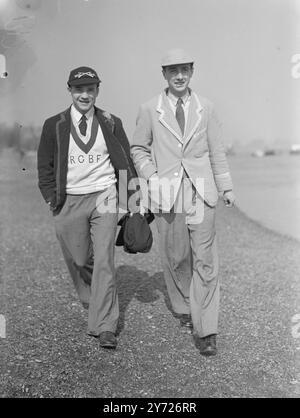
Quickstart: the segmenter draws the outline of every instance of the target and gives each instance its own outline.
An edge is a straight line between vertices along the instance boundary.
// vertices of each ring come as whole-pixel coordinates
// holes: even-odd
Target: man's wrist
[[[154,173],[148,178],[148,182],[152,179],[158,178],[158,176],[156,172]]]

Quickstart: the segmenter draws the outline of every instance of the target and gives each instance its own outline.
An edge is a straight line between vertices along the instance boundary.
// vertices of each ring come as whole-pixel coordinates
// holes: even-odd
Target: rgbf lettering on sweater
[[[70,165],[82,164],[85,163],[92,164],[99,163],[103,157],[101,154],[90,154],[86,155],[82,154],[81,154],[74,156],[75,155],[70,155],[69,157],[69,161]]]

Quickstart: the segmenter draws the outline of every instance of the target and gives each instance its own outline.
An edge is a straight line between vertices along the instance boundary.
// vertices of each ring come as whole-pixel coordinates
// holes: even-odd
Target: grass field
[[[0,158],[1,234],[0,262],[1,268],[0,314],[6,317],[6,338],[0,338],[1,357],[0,397],[91,397],[112,398],[117,397],[140,398],[163,397],[171,398],[236,397],[300,397],[300,336],[295,327],[295,315],[300,313],[299,299],[300,293],[299,272],[300,246],[297,241],[279,235],[261,227],[241,213],[238,209],[218,208],[218,234],[219,240],[221,292],[220,333],[218,338],[219,354],[214,358],[208,359],[201,357],[191,336],[183,331],[171,311],[162,274],[155,228],[153,224],[154,244],[150,253],[143,255],[128,255],[120,248],[115,249],[120,306],[119,344],[115,352],[101,350],[96,339],[86,335],[87,314],[78,301],[56,240],[51,216],[37,189],[34,153],[19,160],[11,151],[4,151]]]

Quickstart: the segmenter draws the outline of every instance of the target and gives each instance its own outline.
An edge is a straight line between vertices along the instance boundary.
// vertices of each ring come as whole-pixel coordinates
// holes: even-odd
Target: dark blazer
[[[38,149],[38,184],[45,201],[50,204],[54,214],[59,213],[65,201],[66,195],[66,184],[68,164],[68,152],[70,135],[71,121],[70,106],[68,109],[46,120],[43,126],[41,137]],[[138,177],[130,155],[130,146],[125,132],[123,128],[121,120],[117,117],[95,107],[95,114],[101,127],[111,161],[117,177],[119,190],[122,181],[122,189],[127,191],[128,181]],[[135,192],[130,190],[125,196],[119,197],[119,203],[122,208],[128,210],[128,198]],[[127,179],[123,176],[119,175],[120,170],[125,170]]]

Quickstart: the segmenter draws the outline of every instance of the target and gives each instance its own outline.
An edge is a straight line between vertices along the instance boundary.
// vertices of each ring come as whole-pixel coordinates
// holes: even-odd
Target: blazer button
[[[174,175],[175,176],[177,177],[179,174],[178,172],[175,172]]]
[[[182,144],[178,143],[178,148],[182,148]]]

